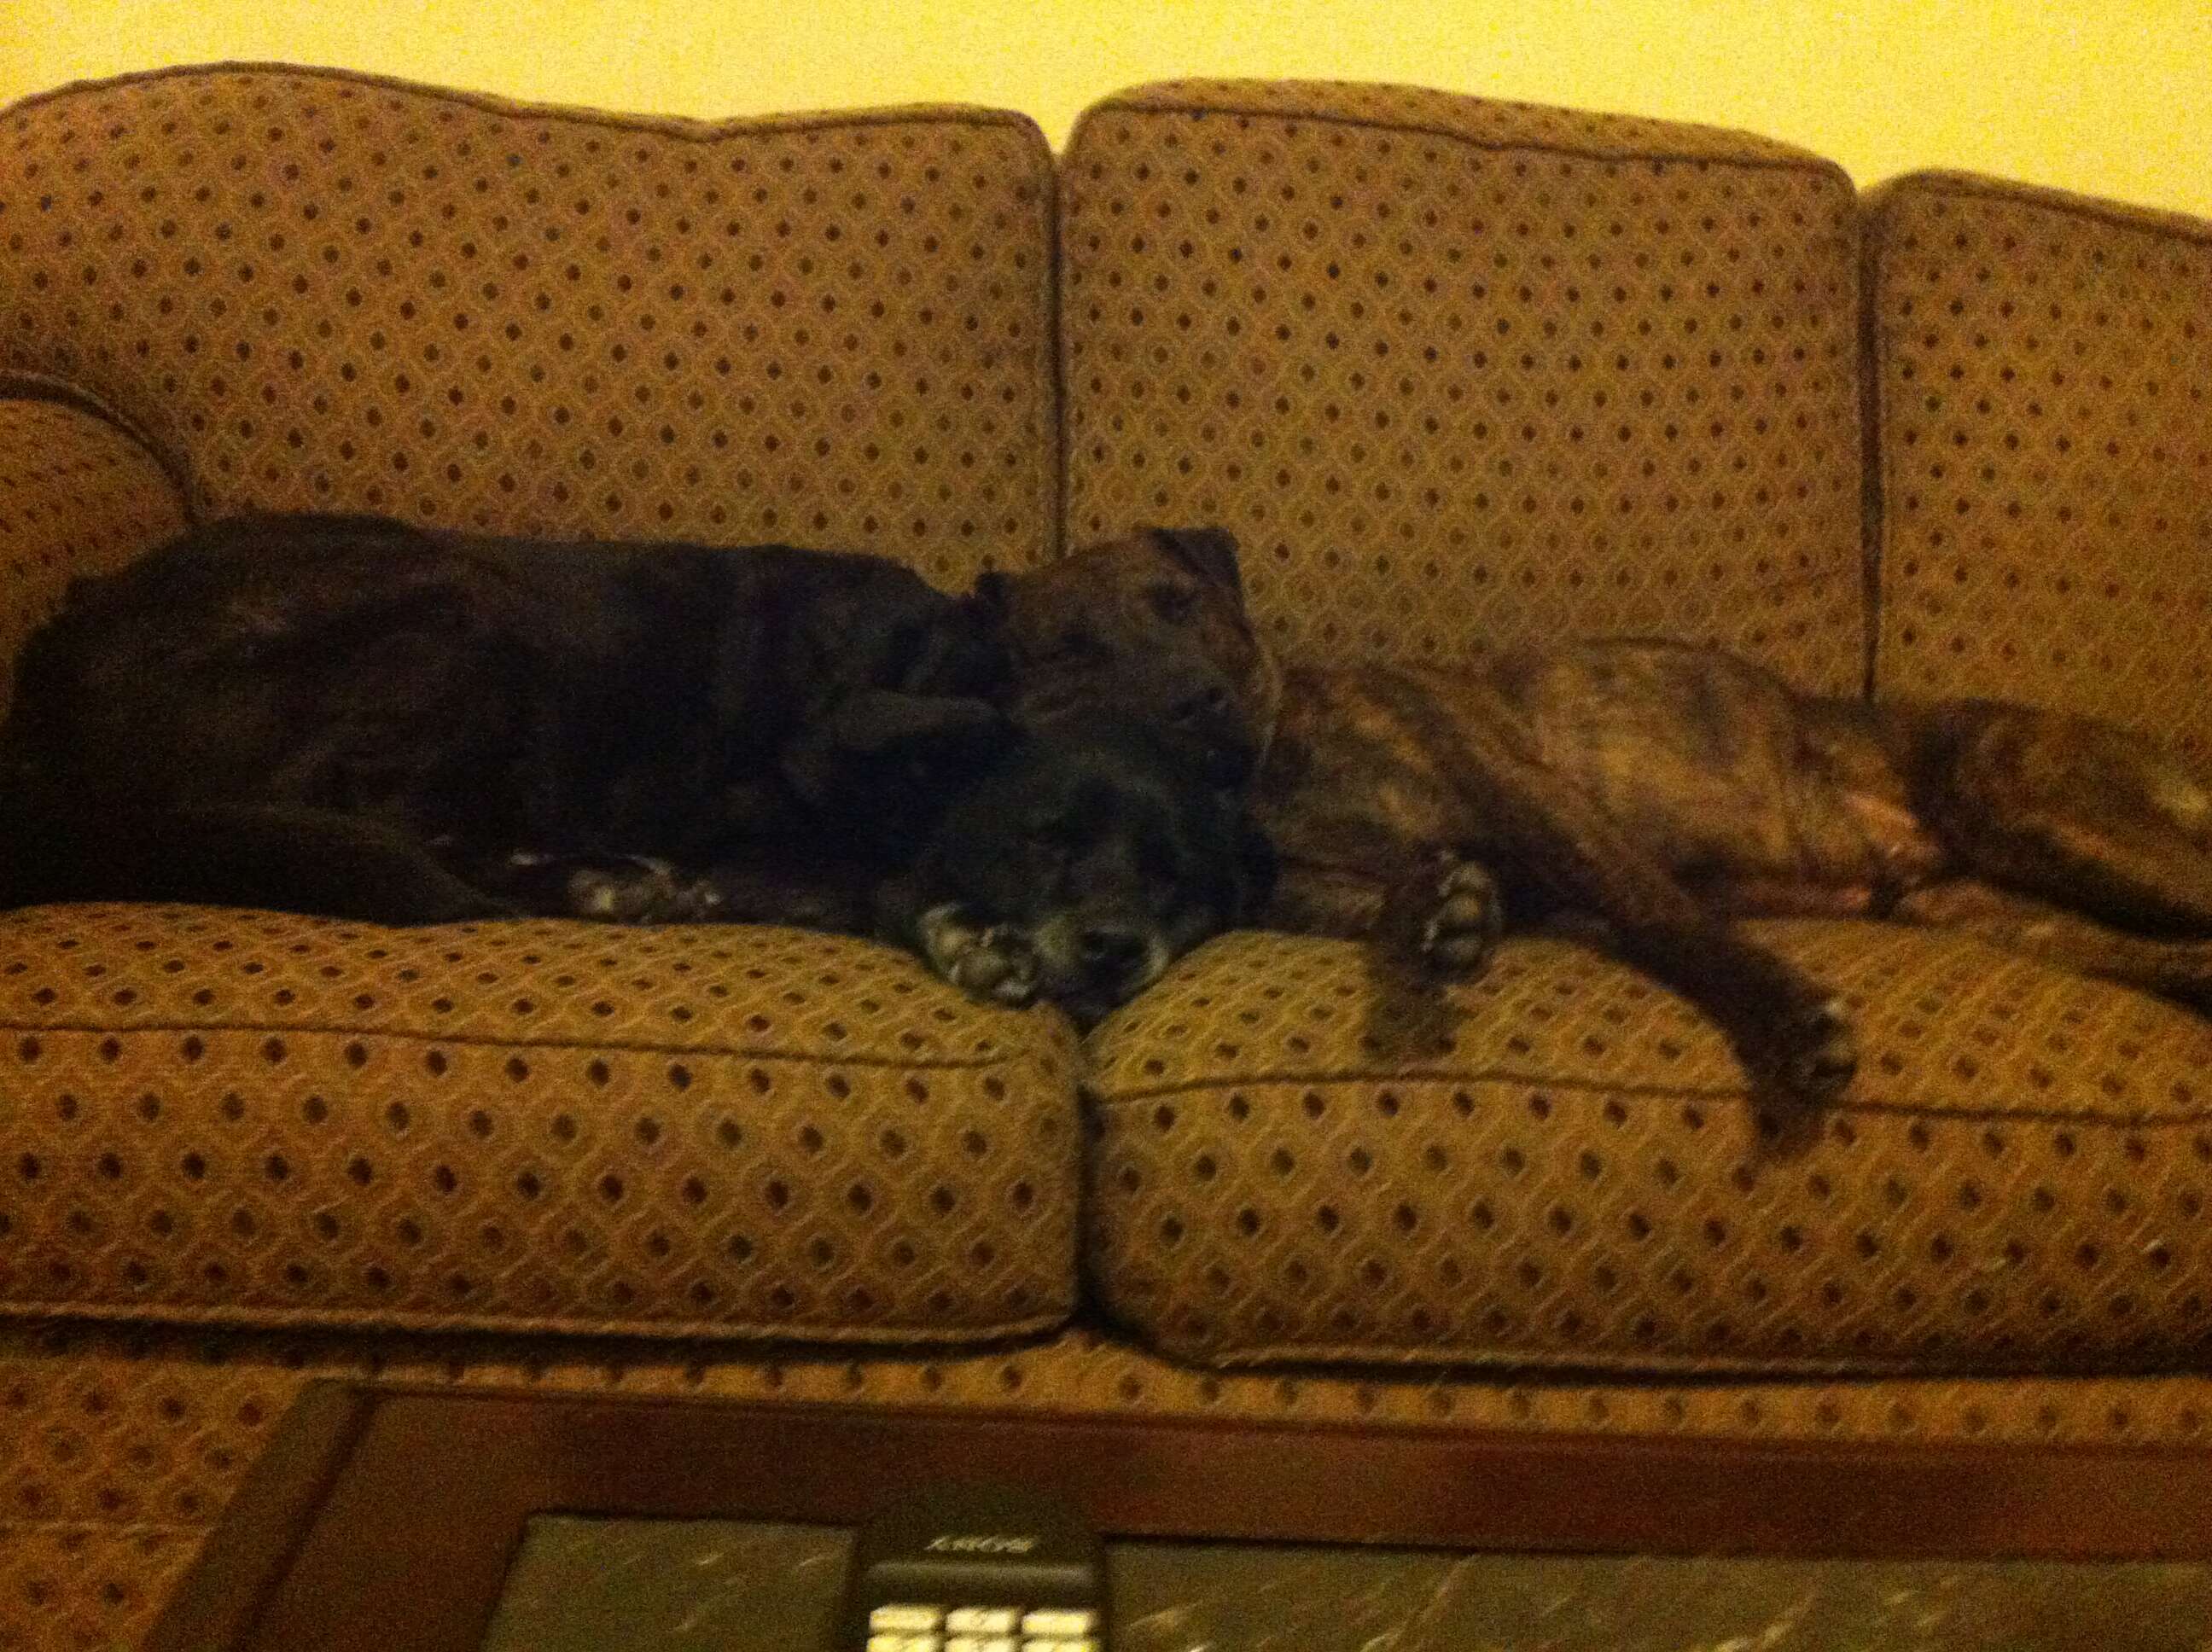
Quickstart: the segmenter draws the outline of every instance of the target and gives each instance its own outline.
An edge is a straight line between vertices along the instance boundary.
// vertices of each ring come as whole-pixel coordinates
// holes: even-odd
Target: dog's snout
[[[1144,932],[1123,924],[1098,922],[1084,926],[1077,939],[1077,951],[1085,969],[1095,977],[1116,980],[1126,978],[1142,967],[1149,953],[1149,941]]]

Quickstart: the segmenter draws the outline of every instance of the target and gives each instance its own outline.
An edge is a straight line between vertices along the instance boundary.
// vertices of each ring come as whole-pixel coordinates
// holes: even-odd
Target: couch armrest
[[[13,660],[24,638],[55,610],[71,579],[117,568],[183,530],[188,521],[184,494],[149,450],[137,438],[67,393],[0,381],[0,712],[4,712],[13,683]]]

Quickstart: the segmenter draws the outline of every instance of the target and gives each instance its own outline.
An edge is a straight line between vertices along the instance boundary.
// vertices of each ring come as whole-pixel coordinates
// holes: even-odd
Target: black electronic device
[[[1105,1644],[1106,1575],[1103,1547],[1077,1512],[1055,1497],[995,1483],[958,1483],[932,1487],[889,1503],[861,1528],[853,1552],[838,1652],[1101,1652]]]

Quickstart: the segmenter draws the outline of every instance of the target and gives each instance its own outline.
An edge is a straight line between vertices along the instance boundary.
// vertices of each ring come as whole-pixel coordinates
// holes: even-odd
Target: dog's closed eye
[[[1109,652],[1100,640],[1087,629],[1078,628],[1060,633],[1043,641],[1030,656],[1030,664],[1037,666],[1071,666],[1100,663]]]
[[[1178,625],[1187,623],[1196,610],[1198,591],[1191,586],[1163,582],[1152,585],[1146,590],[1146,599],[1156,615],[1164,622]]]

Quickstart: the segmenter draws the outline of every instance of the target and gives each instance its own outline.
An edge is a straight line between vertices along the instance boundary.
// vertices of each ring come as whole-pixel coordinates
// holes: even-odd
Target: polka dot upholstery
[[[393,931],[275,914],[123,905],[39,908],[0,918],[0,1311],[238,1323],[525,1328],[929,1342],[1040,1330],[1069,1310],[1076,1189],[1072,1035],[1055,1012],[984,1011],[890,949],[769,927],[634,930],[547,921]]]
[[[1863,672],[1856,210],[1849,179],[1833,164],[1770,142],[1696,127],[1525,107],[1402,88],[1191,82],[1153,86],[1111,97],[1083,117],[1063,161],[1061,349],[1067,406],[1066,538],[1077,544],[1143,523],[1220,523],[1239,535],[1255,608],[1286,653],[1451,662],[1565,633],[1650,632],[1725,641],[1814,686],[1856,689]]]
[[[541,108],[327,71],[266,67],[181,70],[69,88],[20,104],[0,118],[0,366],[60,376],[121,409],[189,473],[195,509],[216,517],[251,508],[378,510],[438,525],[508,532],[832,544],[892,553],[945,584],[963,583],[987,558],[1018,566],[1050,547],[1055,419],[1049,358],[1051,156],[1035,125],[1016,115],[949,107],[707,124]]]
[[[1334,944],[1240,934],[1212,944],[1079,1050],[1055,1017],[976,1011],[887,951],[776,931],[622,931],[532,924],[412,932],[192,908],[100,908],[0,917],[0,1649],[134,1645],[299,1391],[315,1376],[826,1403],[1779,1439],[2212,1441],[2212,1378],[2112,1372],[2203,1364],[2212,1034],[2175,1011],[1942,938],[1820,923],[1765,932],[1850,999],[1869,1054],[1850,1097],[1795,1157],[1759,1139],[1728,1048],[1678,1000],[1565,942],[1516,940],[1480,983],[1412,999]],[[118,416],[0,390],[0,653],[50,609],[67,576],[130,557],[198,511],[366,507],[482,531],[834,543],[892,553],[947,586],[1140,522],[1220,522],[1238,532],[1262,623],[1289,653],[1454,661],[1535,636],[1630,630],[1723,641],[1816,687],[1857,688],[1865,657],[1857,203],[1836,167],[1748,136],[1386,88],[1186,82],[1116,94],[1080,124],[1060,185],[1027,121],[959,109],[705,124],[548,110],[321,70],[225,67],[72,88],[0,112],[0,375],[74,386]],[[2169,726],[2203,746],[2204,228],[1977,181],[1913,179],[1881,194],[1872,213],[1886,683],[2021,693]],[[1065,1329],[1084,1260],[1097,1324]]]
[[[1880,683],[1886,692],[1996,695],[2093,714],[2173,738],[2200,757],[2212,756],[2212,223],[1968,176],[1935,173],[1885,185],[1869,203],[1869,277],[1881,504]]]
[[[9,1652],[100,1652],[137,1645],[150,1631],[161,1605],[181,1582],[205,1537],[200,1529],[118,1528],[109,1525],[0,1524],[0,1606],[13,1615],[0,1622],[0,1649]]]
[[[1376,979],[1358,947],[1255,934],[1218,941],[1095,1036],[1097,1140],[1091,1160],[1093,1266],[1104,1301],[1147,1340],[1177,1357],[1225,1364],[1291,1358],[1684,1371],[2105,1368],[2187,1359],[2212,1327],[2212,1027],[2179,1010],[1935,932],[1840,921],[1760,925],[1775,945],[1844,995],[1863,1036],[1862,1072],[1807,1151],[1784,1153],[1762,1135],[1735,1060],[1711,1027],[1642,977],[1565,940],[1514,940],[1480,981],[1435,993]]]
[[[12,386],[0,375],[0,714],[4,714],[14,686],[10,663],[23,638],[56,609],[70,579],[113,568],[176,533],[185,524],[182,498],[146,449],[112,424],[69,402],[37,394],[30,386]]]
[[[0,1428],[20,1449],[0,1458],[0,1647],[41,1651],[134,1645],[299,1391],[314,1376],[584,1393],[672,1394],[745,1401],[1236,1419],[1753,1440],[2108,1442],[2167,1445],[2212,1442],[2212,1380],[2199,1376],[1678,1384],[1577,1380],[1554,1383],[1370,1373],[1224,1374],[1173,1365],[1082,1328],[1036,1346],[931,1357],[733,1357],[726,1350],[569,1339],[349,1338],[21,1327],[0,1331]]]

